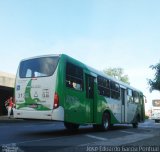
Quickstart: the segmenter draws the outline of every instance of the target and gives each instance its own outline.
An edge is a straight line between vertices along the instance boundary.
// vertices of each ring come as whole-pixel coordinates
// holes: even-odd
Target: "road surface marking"
[[[106,138],[104,138],[91,135],[87,134],[85,136],[95,139],[101,140],[104,141],[109,140]]]
[[[128,144],[142,140],[156,136],[153,134],[148,134],[136,133],[134,134],[125,136],[111,139],[109,139],[105,141],[99,141],[83,144],[78,146],[98,146],[96,145],[101,146],[99,145],[108,146],[119,146]]]
[[[28,140],[29,141],[25,140],[27,141],[15,142],[4,144],[0,144],[0,146],[5,145],[10,145],[14,144],[18,145],[26,143],[38,142],[43,141],[51,140],[62,139],[60,138],[65,139],[63,138],[68,136],[64,136],[62,137],[48,138],[42,139]]]
[[[135,133],[134,132],[124,131],[119,131],[121,132],[131,134]]]

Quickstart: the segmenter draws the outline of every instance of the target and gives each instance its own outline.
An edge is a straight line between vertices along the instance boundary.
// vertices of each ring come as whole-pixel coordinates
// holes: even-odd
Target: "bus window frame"
[[[98,94],[101,96],[103,96],[109,98],[111,97],[110,86],[110,80],[103,77],[99,75],[97,77]],[[106,81],[105,84],[106,82],[106,86],[104,85],[104,81]],[[102,92],[103,90],[103,94]]]
[[[78,91],[84,91],[84,73],[83,68],[72,63],[68,61],[66,62],[65,75],[65,82],[66,82],[65,86],[70,89]],[[67,73],[69,70],[67,66],[71,66],[69,67],[74,69],[75,67],[76,71],[78,68],[80,72],[81,71],[80,73],[82,74],[81,78],[77,76],[78,75],[74,73],[74,72],[73,70],[71,75],[71,73]],[[79,81],[81,83],[76,83]]]
[[[110,82],[110,94],[112,99],[119,100],[120,102],[120,84],[112,80]]]
[[[133,102],[137,104],[141,103],[140,102],[140,98],[139,100],[140,96],[139,93],[137,91],[133,91]]]
[[[129,88],[127,88],[127,102],[130,103],[134,103],[134,100],[133,97],[134,99],[133,94],[133,90]]]

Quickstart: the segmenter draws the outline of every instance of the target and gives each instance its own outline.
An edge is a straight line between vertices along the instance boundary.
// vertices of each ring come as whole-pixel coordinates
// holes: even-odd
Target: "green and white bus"
[[[66,128],[74,130],[74,129],[78,129],[79,125],[92,124],[94,128],[104,130],[108,130],[112,125],[117,124],[133,124],[133,127],[137,127],[139,122],[144,121],[144,97],[142,92],[124,83],[110,77],[105,74],[94,69],[73,58],[63,54],[59,55],[52,55],[40,56],[27,59],[21,61],[17,73],[15,87],[15,97],[16,107],[14,111],[14,118],[33,119],[54,120],[59,121],[63,121]]]

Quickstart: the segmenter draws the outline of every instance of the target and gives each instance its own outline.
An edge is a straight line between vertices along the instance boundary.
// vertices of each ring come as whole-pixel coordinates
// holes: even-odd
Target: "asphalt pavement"
[[[153,137],[141,140],[140,141],[127,144],[123,143],[125,144],[121,145],[122,146],[125,148],[122,150],[127,151],[135,151],[137,150],[133,148],[140,147],[141,149],[141,147],[144,148],[140,150],[143,151],[160,151],[160,128],[155,129],[154,127],[152,131],[152,132],[154,135]],[[7,122],[5,123],[14,122],[21,122],[25,120],[22,119],[15,119],[12,115],[11,118],[9,118],[6,116],[0,116],[0,123],[4,123]],[[79,146],[79,150],[83,150],[83,146],[81,149]],[[124,149],[126,148],[131,148],[133,149]],[[72,148],[71,152],[73,150]],[[94,150],[93,148],[92,150]],[[77,152],[77,149],[76,150]]]

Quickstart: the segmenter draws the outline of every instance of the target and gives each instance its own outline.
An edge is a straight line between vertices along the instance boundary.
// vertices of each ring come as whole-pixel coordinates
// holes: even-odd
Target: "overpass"
[[[14,95],[14,87],[15,79],[15,75],[3,72],[0,71],[0,115],[5,115],[7,114],[7,110],[4,104],[4,103],[9,97]]]

